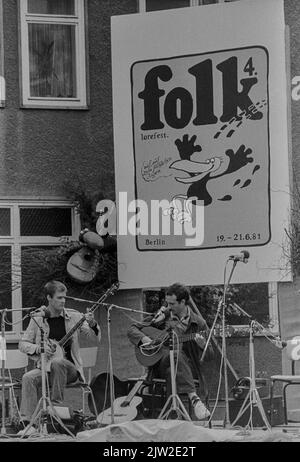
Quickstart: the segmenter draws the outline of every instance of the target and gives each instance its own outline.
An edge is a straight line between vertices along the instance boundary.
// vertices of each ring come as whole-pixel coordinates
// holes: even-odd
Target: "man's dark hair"
[[[67,289],[65,285],[59,281],[53,280],[45,284],[44,288],[45,296],[49,295],[52,299],[56,292],[62,292],[67,291]]]
[[[175,283],[168,287],[168,288],[166,291],[166,295],[175,295],[178,302],[180,302],[184,299],[186,303],[188,302],[190,297],[190,293],[187,287],[182,284],[178,283]]]

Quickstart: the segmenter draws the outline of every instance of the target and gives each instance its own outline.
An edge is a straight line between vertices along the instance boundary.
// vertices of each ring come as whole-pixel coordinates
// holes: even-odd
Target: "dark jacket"
[[[207,388],[201,369],[200,359],[202,352],[202,350],[194,340],[183,343],[183,350],[190,360],[194,377],[198,379],[201,395],[206,397],[207,393]],[[167,326],[170,319],[170,313],[166,312],[165,318],[159,322],[154,322],[153,317],[147,316],[144,321],[132,324],[128,331],[128,338],[136,347],[145,335],[141,330],[144,327],[151,326],[161,330],[164,330]],[[192,308],[190,308],[190,320],[185,334],[202,331],[208,331],[208,327],[205,321],[201,315],[194,312]]]

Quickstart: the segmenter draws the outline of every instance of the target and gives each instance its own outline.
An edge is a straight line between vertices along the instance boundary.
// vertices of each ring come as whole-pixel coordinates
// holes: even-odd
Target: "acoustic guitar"
[[[106,372],[95,375],[92,379],[90,385],[96,406],[97,414],[110,407],[110,395],[109,391],[110,387],[110,374]],[[113,375],[113,384],[115,397],[126,395],[128,388],[127,381],[120,380],[117,376]],[[90,393],[88,396],[88,403],[90,411],[94,414],[94,408]]]
[[[100,252],[96,248],[95,250],[87,246],[84,246],[70,257],[68,261],[66,270],[70,277],[77,282],[83,284],[91,282],[94,280],[97,274],[100,257]]]
[[[99,423],[108,425],[112,423],[112,415],[114,418],[114,423],[121,423],[133,420],[136,418],[138,411],[138,407],[142,401],[142,397],[135,396],[139,390],[144,381],[145,377],[141,377],[137,382],[127,396],[122,396],[115,399],[112,406],[102,412],[98,415],[97,420]]]
[[[164,353],[164,349],[167,345],[166,342],[169,338],[170,333],[166,330],[160,330],[152,326],[148,326],[141,329],[144,334],[152,339],[151,343],[145,346],[141,345],[135,347],[135,354],[137,359],[139,363],[146,367],[150,367],[157,363],[162,357]],[[196,340],[200,348],[204,349],[206,342],[206,338],[207,330],[198,332],[190,333],[175,337],[175,342],[183,343],[192,340]]]

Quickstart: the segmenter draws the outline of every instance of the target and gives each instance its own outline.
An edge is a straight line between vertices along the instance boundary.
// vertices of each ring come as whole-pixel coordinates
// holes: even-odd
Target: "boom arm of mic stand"
[[[209,343],[210,340],[218,317],[220,313],[222,306],[223,306],[225,310],[226,296],[227,289],[236,266],[237,262],[238,261],[234,260],[233,264],[229,278],[227,282],[224,279],[224,286],[223,295],[218,304],[218,308],[211,329],[204,349],[201,357],[200,361],[203,362]],[[227,260],[226,264],[227,264],[229,260]],[[223,332],[223,335],[225,335],[225,332]],[[224,331],[224,327],[223,325],[223,329]],[[226,360],[227,362],[227,358],[225,358]]]
[[[278,346],[278,342],[282,343],[281,339],[279,339],[268,329],[255,320],[253,320],[252,323],[253,323],[253,327],[256,326],[259,330],[259,331],[269,342],[273,344],[278,348],[282,349],[284,345]],[[270,338],[268,337],[272,337],[272,339]]]
[[[127,311],[128,311],[145,314],[145,312],[141,310],[137,310],[129,308],[103,302],[95,302],[90,300],[84,299],[68,296],[66,296],[67,299],[71,299],[77,301],[91,304],[96,305],[107,307],[113,307]],[[148,313],[146,313],[150,315],[152,314]]]
[[[205,347],[201,356],[200,361],[201,362],[203,362],[205,357],[208,346],[213,333],[216,322],[221,310],[222,304],[222,300],[220,300],[218,304],[218,306],[216,314],[211,328],[206,342]]]

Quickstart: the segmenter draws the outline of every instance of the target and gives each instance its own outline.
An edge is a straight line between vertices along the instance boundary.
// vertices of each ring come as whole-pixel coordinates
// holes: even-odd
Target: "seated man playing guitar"
[[[41,386],[41,371],[38,362],[41,351],[41,331],[40,326],[44,329],[45,341],[45,360],[51,386],[51,398],[52,404],[57,404],[62,402],[64,398],[64,389],[67,384],[80,380],[84,380],[82,364],[79,347],[78,330],[89,336],[97,336],[100,342],[101,336],[101,330],[94,318],[93,313],[89,312],[83,315],[78,311],[65,308],[67,287],[59,281],[50,281],[44,287],[48,305],[40,308],[33,316],[19,344],[19,349],[33,359],[37,360],[37,367],[24,374],[22,379],[21,414],[21,422],[26,429],[19,431],[20,435],[25,432],[38,402],[38,391]],[[29,429],[35,431],[34,426]]]
[[[207,418],[211,415],[200,399],[196,392],[192,370],[190,361],[199,378],[201,376],[199,359],[200,351],[198,342],[206,342],[202,335],[196,332],[208,330],[207,324],[201,315],[194,313],[187,303],[189,299],[189,292],[186,286],[176,283],[167,288],[166,297],[167,307],[161,307],[154,317],[150,322],[147,318],[144,322],[133,323],[128,332],[128,336],[131,342],[139,349],[146,351],[147,345],[150,352],[149,356],[145,355],[145,358],[151,361],[144,365],[154,365],[154,374],[158,377],[167,379],[167,393],[171,394],[171,376],[169,350],[164,347],[160,349],[157,364],[152,364],[156,359],[155,354],[151,352],[152,339],[145,333],[154,328],[161,330],[166,330],[166,335],[169,328],[173,329],[176,334],[177,338],[184,337],[190,340],[180,345],[176,356],[177,345],[175,340],[174,350],[175,356],[175,364],[177,364],[176,384],[177,394],[187,394],[194,409],[195,416],[199,421]]]

